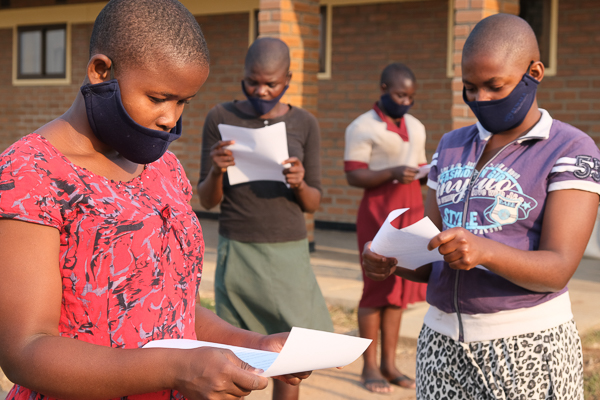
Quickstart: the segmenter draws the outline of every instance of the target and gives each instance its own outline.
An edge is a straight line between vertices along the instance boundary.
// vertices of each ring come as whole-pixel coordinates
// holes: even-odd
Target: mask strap
[[[109,70],[110,78],[110,80],[114,80],[115,79],[114,74],[114,61],[109,57],[108,57],[111,61],[111,66]]]
[[[534,62],[535,61],[531,61],[526,72],[527,75],[530,75],[530,69],[532,65]]]

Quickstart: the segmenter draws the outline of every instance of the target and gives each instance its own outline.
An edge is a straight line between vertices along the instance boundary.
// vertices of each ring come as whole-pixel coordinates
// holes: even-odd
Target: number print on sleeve
[[[595,181],[600,182],[600,160],[586,155],[579,155],[576,159],[576,166],[581,169],[574,171],[574,176],[580,179],[585,179],[591,176]]]

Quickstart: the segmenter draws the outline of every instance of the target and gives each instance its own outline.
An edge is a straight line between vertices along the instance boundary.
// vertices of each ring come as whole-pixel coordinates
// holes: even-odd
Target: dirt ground
[[[301,388],[302,398],[309,399],[348,400],[355,400],[384,398],[403,399],[411,400],[416,398],[414,390],[409,390],[395,387],[392,396],[378,395],[366,391],[360,384],[360,374],[362,366],[362,360],[360,359],[341,370],[328,370],[316,371],[310,379],[303,383]],[[582,338],[584,360],[585,392],[585,400],[600,400],[600,330],[595,330]],[[355,310],[344,309],[339,307],[329,307],[336,333],[357,335],[357,323]],[[398,345],[398,357],[397,362],[401,370],[411,376],[415,374],[416,350],[416,341],[401,338]],[[254,393],[247,397],[248,400],[271,400],[271,384],[266,390]],[[4,397],[12,385],[0,371],[0,398]],[[212,300],[208,299],[203,301],[203,305],[210,309],[213,305]]]

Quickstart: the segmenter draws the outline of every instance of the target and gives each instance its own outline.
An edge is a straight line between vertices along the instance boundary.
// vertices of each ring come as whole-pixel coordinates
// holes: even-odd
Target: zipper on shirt
[[[480,173],[506,149],[511,145],[517,143],[520,138],[510,142],[503,147],[489,160],[482,167],[480,171],[476,171],[476,166],[483,153],[484,146],[481,152],[475,163],[470,179],[465,196],[465,204],[463,208],[462,227],[466,229],[466,218],[469,200],[470,200],[470,195],[475,182],[478,178]],[[460,270],[456,270],[456,273],[454,289],[454,305],[458,319],[459,329],[459,341],[464,343],[464,330],[461,315],[458,304],[458,291]]]

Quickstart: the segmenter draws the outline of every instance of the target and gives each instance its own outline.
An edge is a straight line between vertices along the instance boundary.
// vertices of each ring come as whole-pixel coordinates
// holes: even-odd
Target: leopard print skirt
[[[422,400],[466,399],[481,400],[519,400],[524,399],[583,400],[583,361],[581,343],[574,320],[553,328],[528,334],[481,342],[461,343],[437,332],[424,325],[419,336],[417,354],[417,399]]]

